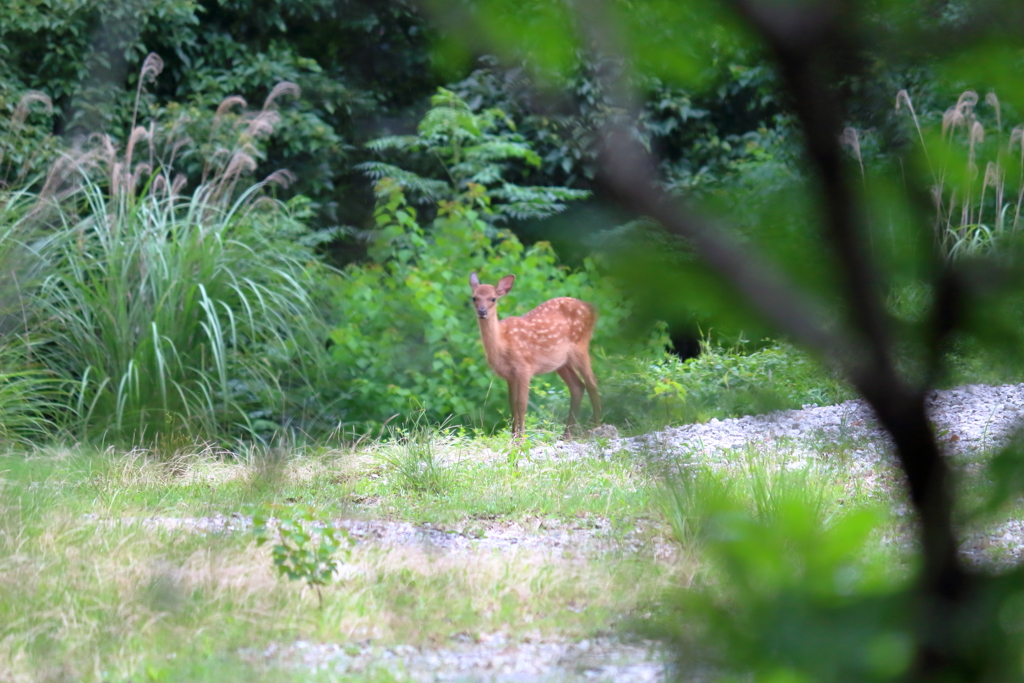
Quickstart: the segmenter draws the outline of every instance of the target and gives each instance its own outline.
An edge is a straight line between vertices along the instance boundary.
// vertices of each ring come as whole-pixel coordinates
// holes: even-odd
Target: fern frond
[[[418,130],[421,136],[429,136],[438,134],[459,135],[474,139],[478,138],[483,134],[478,117],[468,111],[448,108],[436,108],[429,111],[418,126]]]
[[[467,160],[472,160],[481,163],[485,163],[510,159],[522,159],[532,166],[539,168],[541,164],[541,157],[525,143],[493,140],[464,150]]]
[[[520,186],[506,182],[502,187],[491,191],[491,196],[502,201],[495,209],[497,213],[518,220],[529,220],[549,217],[566,210],[565,202],[587,198],[591,194],[586,191],[560,187]]]
[[[451,188],[448,182],[426,178],[387,163],[370,161],[357,165],[356,168],[371,178],[377,180],[386,177],[391,178],[407,192],[418,195],[421,203],[425,203],[438,200],[450,193]]]
[[[423,148],[421,139],[417,136],[387,136],[370,141],[365,144],[367,148],[374,151],[397,150],[414,150]]]
[[[486,186],[489,186],[502,181],[502,171],[499,166],[492,164],[486,166],[481,169],[474,171],[470,164],[460,164],[453,168],[453,173],[468,172],[472,174],[467,177],[467,182],[471,182]]]

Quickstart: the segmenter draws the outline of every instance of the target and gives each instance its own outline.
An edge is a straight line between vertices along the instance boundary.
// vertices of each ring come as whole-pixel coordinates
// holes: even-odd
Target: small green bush
[[[829,405],[853,398],[854,394],[848,387],[804,353],[785,343],[774,342],[770,346],[748,353],[740,345],[728,348],[704,341],[700,356],[683,361],[667,353],[654,360],[642,357],[618,359],[617,370],[605,381],[603,391],[607,420],[641,432],[671,424],[682,424],[797,408],[810,403]]]
[[[323,602],[321,588],[332,581],[341,561],[349,559],[354,541],[345,529],[337,529],[331,526],[329,520],[322,519],[313,508],[299,505],[279,506],[263,505],[253,517],[253,529],[258,545],[272,543],[272,558],[280,576],[286,576],[290,580],[302,580],[317,591],[319,607],[323,609]]]
[[[501,316],[521,315],[551,297],[572,296],[593,303],[600,312],[593,347],[615,344],[616,333],[631,309],[629,304],[614,288],[603,281],[592,261],[575,273],[559,265],[550,244],[542,241],[526,248],[511,231],[498,230],[493,240],[483,216],[489,209],[488,197],[481,186],[473,185],[457,199],[442,205],[429,231],[420,226],[399,185],[386,179],[377,184],[378,204],[375,216],[380,231],[371,251],[373,263],[351,266],[344,271],[334,292],[341,322],[331,334],[338,378],[350,395],[342,401],[350,419],[373,425],[421,409],[427,422],[441,422],[453,415],[455,422],[490,429],[508,413],[506,386],[487,366],[476,320],[469,306],[469,274],[476,270],[483,281],[494,281],[509,273],[518,275],[514,290],[501,301]],[[534,401],[545,396],[543,379],[534,380]]]

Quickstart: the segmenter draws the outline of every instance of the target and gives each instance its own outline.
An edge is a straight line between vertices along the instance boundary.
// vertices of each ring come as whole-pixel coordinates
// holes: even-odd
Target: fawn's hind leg
[[[592,369],[588,351],[584,350],[582,353],[576,354],[571,358],[570,362],[574,370],[578,372],[589,396],[592,404],[594,420],[595,425],[602,425],[602,408],[598,390],[597,381]]]
[[[563,438],[570,438],[578,422],[578,414],[582,399],[584,388],[584,383],[577,374],[570,364],[568,363],[557,369],[557,372],[567,385],[570,393],[570,403],[569,416]]]

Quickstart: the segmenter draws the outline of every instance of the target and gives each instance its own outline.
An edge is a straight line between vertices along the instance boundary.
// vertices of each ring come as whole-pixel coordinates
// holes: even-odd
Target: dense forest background
[[[0,69],[0,100],[10,115],[27,89],[39,90],[52,98],[53,112],[39,110],[29,115],[32,132],[39,137],[55,135],[70,143],[75,137],[104,131],[123,147],[133,121],[169,123],[186,114],[191,131],[199,132],[226,97],[239,95],[255,107],[281,82],[296,83],[303,93],[280,106],[281,120],[272,137],[261,141],[256,177],[284,167],[297,176],[289,192],[311,198],[315,212],[314,228],[366,229],[372,224],[373,194],[359,164],[379,157],[365,143],[385,135],[413,133],[438,86],[448,87],[476,110],[500,106],[516,123],[518,133],[537,151],[542,163],[519,168],[522,183],[592,189],[596,169],[593,130],[619,113],[603,91],[602,74],[619,66],[597,54],[576,54],[570,76],[559,75],[545,98],[536,91],[537,76],[522,65],[500,65],[494,57],[450,50],[444,31],[417,2],[370,2],[330,0],[199,2],[155,0],[151,2],[70,2],[47,6],[18,1],[5,8],[0,29],[4,47]],[[663,83],[654,69],[636,74],[645,104],[634,128],[665,159],[664,180],[670,187],[713,194],[749,165],[777,163],[794,173],[791,112],[778,98],[776,76],[762,51],[722,31],[694,78],[697,87],[687,89]],[[909,90],[922,117],[939,115],[964,84],[941,82],[927,67],[926,54],[902,60],[891,55],[865,55],[859,78],[845,85],[859,95],[851,126],[875,131],[894,125],[893,98],[899,89]],[[966,4],[935,1],[907,8],[924,22],[952,28],[966,19]],[[53,157],[25,141],[22,150],[7,151],[7,163],[23,176],[42,171]],[[150,52],[161,56],[164,65],[159,77],[143,88],[138,114],[134,106],[143,60]],[[338,262],[361,257],[350,236],[333,241]],[[861,143],[862,154],[877,153],[877,135]],[[530,235],[530,226],[516,225],[517,231]],[[527,18],[532,10],[526,2],[520,14]],[[443,172],[438,167],[423,169],[436,176]]]
[[[0,178],[6,193],[6,260],[18,264],[6,284],[9,367],[43,385],[21,388],[38,399],[29,418],[84,434],[135,439],[168,431],[269,438],[286,431],[321,435],[340,428],[362,430],[414,411],[490,431],[508,412],[465,315],[466,278],[473,269],[494,280],[508,272],[531,271],[508,299],[506,313],[520,313],[557,293],[593,300],[603,314],[594,344],[612,421],[637,430],[658,423],[843,398],[850,390],[776,338],[699,267],[664,279],[664,270],[636,267],[637,249],[666,263],[692,262],[686,246],[664,241],[602,189],[598,130],[622,125],[660,160],[659,183],[668,192],[702,201],[776,258],[802,263],[793,276],[818,287],[830,278],[820,242],[806,231],[813,212],[802,192],[809,181],[799,126],[767,50],[725,20],[688,8],[698,40],[675,55],[629,61],[597,49],[568,48],[545,63],[545,36],[499,59],[459,36],[460,27],[417,3],[348,0],[68,2],[42,4],[18,0],[0,12]],[[990,87],[932,67],[947,48],[929,42],[912,54],[885,41],[911,23],[925,36],[966,26],[980,10],[965,2],[915,2],[864,12],[862,29],[880,37],[845,66],[838,94],[850,103],[844,147],[861,170],[888,169],[915,150],[923,129],[945,132],[950,104],[960,109],[967,166],[1002,157],[996,135],[976,142],[968,126],[978,120],[1003,137],[1003,121],[1016,121],[1013,102],[960,93]],[[195,239],[195,261],[157,285],[136,252],[111,250],[120,238],[91,233],[100,252],[81,249],[83,218],[98,211],[117,216],[147,258],[180,263],[183,238],[168,247],[156,235],[171,229]],[[983,250],[1006,219],[1003,194],[990,183],[940,240],[945,253]],[[457,7],[519,31],[544,14],[528,2],[513,8],[468,0]],[[709,382],[686,385],[667,351],[693,358],[702,339],[706,353]],[[216,211],[224,253],[204,256],[191,217]],[[566,409],[560,387],[541,380],[530,401],[543,422]],[[927,297],[911,283],[895,292],[893,305],[912,320]],[[673,37],[641,3],[632,8],[657,44]],[[641,106],[628,112],[609,89],[621,74]],[[780,364],[800,380],[763,388]],[[41,236],[60,225],[66,241]],[[220,284],[194,279],[205,268]],[[175,277],[204,289],[175,288]],[[37,205],[56,199],[56,215]],[[134,303],[124,313],[117,296]]]

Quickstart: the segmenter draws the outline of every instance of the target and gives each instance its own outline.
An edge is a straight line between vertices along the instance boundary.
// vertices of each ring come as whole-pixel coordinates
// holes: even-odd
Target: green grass
[[[0,530],[0,658],[11,663],[13,680],[66,677],[78,680],[239,680],[259,674],[239,654],[242,650],[298,640],[438,646],[458,635],[503,632],[514,640],[527,633],[580,639],[605,630],[641,602],[651,601],[675,570],[648,555],[610,551],[586,561],[549,553],[480,551],[446,557],[417,546],[394,549],[359,543],[336,581],[323,589],[324,609],[318,609],[316,594],[297,583],[277,579],[267,548],[258,548],[250,532],[203,534],[143,525],[142,517],[244,512],[261,501],[300,499],[317,504],[325,517],[357,515],[424,521],[445,508],[444,518],[454,523],[482,519],[483,502],[516,493],[501,503],[503,520],[548,514],[573,519],[608,510],[607,497],[596,503],[592,493],[624,476],[625,463],[553,466],[530,474],[486,465],[459,471],[459,495],[425,492],[408,504],[398,504],[406,489],[374,474],[387,467],[372,450],[393,447],[382,442],[361,453],[288,454],[271,475],[258,457],[226,462],[209,453],[168,463],[152,453],[99,453],[73,449],[0,459],[3,491]],[[639,496],[621,495],[620,511],[633,517],[650,514]],[[396,504],[361,508],[350,501],[364,489]],[[266,680],[292,679],[286,672],[272,670]],[[539,502],[546,496],[558,502],[549,510]]]
[[[496,460],[479,460],[479,451],[469,458],[473,440],[442,438],[444,457],[466,456],[436,466],[444,472],[442,489],[410,490],[405,472],[410,466],[394,461],[404,444],[384,442],[354,453],[334,451],[303,455],[289,454],[278,463],[269,448],[248,456],[245,463],[223,459],[214,449],[166,462],[155,452],[138,450],[115,458],[107,453],[73,450],[20,462],[14,470],[23,481],[46,481],[46,491],[59,491],[64,510],[110,517],[151,515],[194,516],[248,512],[258,503],[293,501],[316,506],[327,514],[348,515],[362,508],[372,509],[373,516],[415,522],[449,523],[467,519],[515,521],[538,516],[567,520],[596,516],[626,521],[652,515],[648,497],[654,478],[632,455],[622,453],[608,459],[522,461],[512,465],[504,454],[484,451]]]
[[[473,438],[451,430],[423,429],[339,448],[254,448],[238,455],[172,440],[132,453],[79,446],[0,456],[0,655],[6,680],[159,681],[322,680],[313,671],[277,667],[254,653],[300,641],[382,649],[399,645],[441,647],[499,632],[511,642],[540,638],[577,640],[636,628],[673,613],[675,592],[729,596],[736,573],[758,577],[743,589],[770,603],[772,586],[797,587],[786,572],[821,582],[834,558],[890,567],[886,586],[910,575],[906,546],[883,543],[884,537],[909,533],[904,521],[886,516],[885,509],[907,502],[888,472],[876,473],[885,491],[861,481],[833,444],[823,440],[809,457],[782,443],[769,448],[749,446],[726,454],[723,467],[701,465],[699,453],[666,459],[659,453],[568,460],[523,458],[507,437]],[[322,609],[315,590],[277,576],[268,546],[258,546],[251,531],[199,532],[144,523],[147,518],[250,514],[264,503],[311,505],[322,517],[420,523],[457,536],[469,549],[448,553],[420,543],[388,548],[360,538],[333,581],[322,588]],[[492,548],[482,541],[492,532],[514,529],[523,534],[597,534],[592,549]],[[864,528],[864,510],[880,511],[854,546],[843,546],[844,532]],[[390,680],[394,674],[373,666],[359,680]],[[775,542],[786,549],[778,562],[770,560]],[[802,565],[801,552],[818,564]]]

